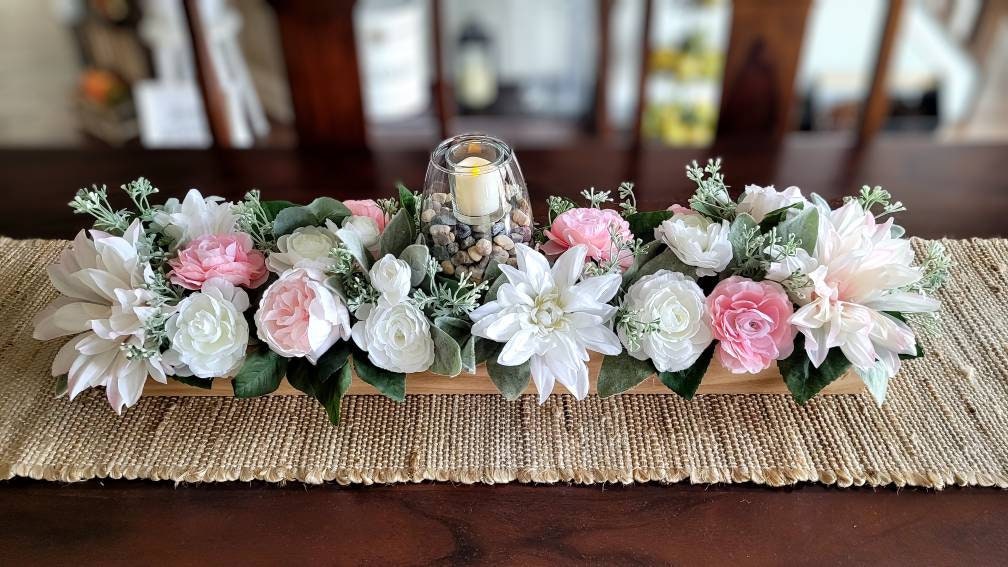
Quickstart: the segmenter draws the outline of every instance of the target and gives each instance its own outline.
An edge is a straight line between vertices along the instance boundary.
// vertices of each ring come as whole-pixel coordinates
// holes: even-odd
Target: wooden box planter
[[[697,392],[701,394],[789,394],[776,365],[758,374],[734,374],[713,360]],[[427,373],[409,374],[406,380],[406,394],[500,394],[489,378],[485,366],[481,364],[473,375],[463,373],[453,378]],[[149,380],[144,389],[145,396],[232,396],[232,388],[229,380],[215,380],[212,389],[197,388],[169,380],[168,385]],[[855,394],[863,390],[863,382],[850,371],[824,389],[820,394]],[[654,376],[624,394],[675,394]],[[354,379],[348,392],[351,395],[380,395],[373,387],[359,379]],[[596,392],[595,381],[602,363],[602,356],[593,353],[589,365],[592,393]],[[272,395],[304,395],[284,381]],[[562,386],[556,385],[555,393],[567,392]],[[535,393],[535,387],[531,383],[526,393]]]

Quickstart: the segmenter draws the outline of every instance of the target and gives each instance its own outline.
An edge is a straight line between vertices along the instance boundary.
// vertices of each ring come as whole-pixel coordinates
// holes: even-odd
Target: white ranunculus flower
[[[429,323],[424,313],[411,303],[404,301],[392,304],[385,303],[384,299],[377,305],[367,304],[358,309],[356,315],[360,319],[352,328],[352,337],[357,346],[368,353],[369,360],[378,367],[395,372],[411,373],[426,371],[434,363],[434,343],[431,337]]]
[[[392,254],[387,254],[376,262],[371,268],[369,274],[372,286],[382,295],[382,299],[389,305],[400,303],[409,295],[411,279],[411,269],[405,261],[395,258]]]
[[[608,304],[619,289],[622,277],[618,274],[607,274],[580,280],[588,248],[584,244],[573,247],[561,254],[551,269],[544,255],[519,243],[516,247],[518,267],[499,265],[508,281],[499,288],[496,300],[488,302],[470,313],[473,335],[504,343],[497,362],[505,366],[518,366],[530,361],[531,377],[537,388],[540,404],[546,400],[558,381],[579,399],[586,398],[589,389],[588,350],[610,355],[618,354],[622,350],[619,339],[608,326],[617,309]]]
[[[768,267],[765,279],[777,282],[783,282],[793,275],[807,275],[818,267],[818,262],[802,248],[798,248],[792,256],[783,256],[783,248],[779,243],[767,248],[767,253],[773,258],[779,258],[778,262],[773,260]],[[789,297],[800,306],[808,303],[812,292],[811,279],[809,285],[800,288],[792,286],[788,287]]]
[[[191,294],[178,303],[175,314],[167,321],[166,328],[171,346],[164,356],[165,362],[173,366],[175,375],[184,376],[194,375],[201,378],[227,377],[237,371],[244,359],[249,337],[248,325],[242,313],[249,307],[249,298],[245,291],[220,278],[214,278],[204,283],[201,291]]]
[[[803,197],[799,188],[794,186],[789,187],[783,191],[778,191],[772,186],[762,187],[755,185],[747,185],[737,207],[737,213],[746,213],[753,217],[756,222],[760,222],[771,212],[796,203],[804,203],[808,206],[808,201]],[[797,213],[797,209],[790,209],[787,214],[792,215]]]
[[[342,222],[342,228],[354,231],[360,239],[363,246],[371,252],[374,256],[378,255],[380,231],[378,225],[372,217],[351,215],[345,218]]]
[[[683,263],[697,268],[697,276],[713,276],[725,269],[732,259],[733,253],[728,237],[730,227],[728,222],[723,220],[719,223],[712,222],[702,215],[692,213],[677,213],[663,222],[655,231],[656,238],[664,242]]]
[[[683,370],[693,365],[714,338],[708,325],[704,293],[695,281],[678,272],[661,270],[643,277],[629,287],[625,296],[625,305],[628,310],[639,311],[642,321],[659,321],[659,330],[645,335],[640,341],[639,348],[632,350],[622,329],[618,330],[619,337],[630,355],[640,360],[651,360],[659,372],[671,372]]]
[[[227,234],[235,231],[236,219],[232,209],[233,205],[220,197],[213,196],[204,198],[198,190],[191,188],[181,203],[175,198],[168,199],[162,210],[156,213],[153,218],[154,224],[163,228],[164,233],[174,240],[173,247],[179,247],[200,236]]]
[[[320,272],[332,265],[333,261],[330,255],[331,250],[338,245],[339,241],[334,233],[325,228],[310,226],[296,228],[292,233],[280,236],[277,240],[277,246],[278,250],[270,253],[266,260],[267,267],[272,272],[280,274],[292,268],[303,268]]]
[[[117,413],[138,401],[148,375],[163,383],[167,381],[160,354],[155,346],[147,343],[146,324],[152,317],[164,315],[165,309],[154,306],[158,297],[145,287],[151,267],[139,257],[137,246],[144,233],[138,219],[119,237],[95,230],[90,231],[91,238],[82,230],[54,264],[47,268],[53,286],[63,294],[35,317],[33,337],[42,341],[75,334],[58,352],[52,364],[52,376],[67,375],[68,394],[72,400],[87,388],[105,386],[107,399]]]

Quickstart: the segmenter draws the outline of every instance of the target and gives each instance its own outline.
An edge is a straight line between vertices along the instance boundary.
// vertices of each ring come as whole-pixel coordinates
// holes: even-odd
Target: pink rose
[[[255,248],[249,235],[244,233],[232,233],[219,235],[204,235],[191,241],[179,250],[177,257],[167,262],[172,269],[168,276],[173,283],[190,290],[200,290],[204,282],[215,277],[222,278],[233,285],[254,288],[265,282],[268,276],[264,255]]]
[[[542,251],[549,256],[556,256],[577,245],[586,245],[588,249],[587,257],[598,262],[610,261],[611,255],[617,251],[610,236],[610,227],[626,241],[632,241],[634,237],[627,222],[613,209],[575,208],[561,214],[555,218],[550,228],[544,231],[549,241],[542,245]],[[620,254],[619,263],[621,269],[626,270],[633,262],[633,255],[625,250]]]
[[[370,199],[364,200],[347,200],[342,202],[350,209],[352,215],[368,217],[374,220],[377,225],[380,234],[384,229],[387,221],[385,213],[374,200]]]
[[[687,207],[682,206],[678,204],[674,204],[667,208],[667,211],[670,211],[677,215],[696,215],[699,214]]]
[[[264,293],[254,316],[258,337],[269,345],[272,350],[285,357],[306,357],[313,365],[336,341],[349,339],[351,330],[349,313],[341,298],[322,283],[312,278],[310,271],[300,268],[294,268],[283,273],[278,280],[269,286]]]
[[[734,276],[719,282],[707,299],[713,335],[719,342],[716,348],[716,354],[722,365],[735,373],[757,373],[769,367],[773,361],[785,358],[792,353],[796,330],[788,321],[793,312],[793,306],[781,284],[770,281],[757,282],[738,276]]]

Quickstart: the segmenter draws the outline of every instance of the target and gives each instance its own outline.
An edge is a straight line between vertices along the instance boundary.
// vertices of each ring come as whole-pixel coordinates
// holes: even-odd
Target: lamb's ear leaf
[[[778,235],[786,241],[792,233],[801,241],[801,248],[810,254],[814,253],[815,248],[818,235],[819,219],[819,209],[815,207],[806,207],[797,215],[793,218],[781,222],[777,227]]]
[[[60,398],[66,396],[68,393],[68,374],[63,374],[56,377],[54,384],[53,390],[55,398]]]
[[[642,240],[646,243],[655,240],[654,230],[664,221],[672,217],[674,213],[671,211],[663,210],[661,211],[638,212],[627,216],[626,219],[634,236]]]
[[[649,360],[638,360],[624,351],[615,356],[609,355],[605,356],[598,376],[597,385],[598,395],[603,398],[622,393],[635,387],[649,377],[656,373],[654,366]]]
[[[485,363],[492,359],[496,359],[504,345],[481,337],[475,337],[474,349],[475,361],[477,365]]]
[[[434,319],[434,325],[452,337],[460,345],[464,343],[470,335],[471,324],[464,320],[455,317],[447,316],[440,316]]]
[[[382,394],[391,399],[401,402],[405,397],[405,388],[406,374],[387,370],[377,367],[369,360],[366,352],[353,347],[352,359],[353,363],[353,368],[360,379],[374,387]]]
[[[660,241],[654,240],[645,244],[628,269],[623,274],[623,288],[627,287],[636,281],[640,277],[639,273],[645,265],[667,249]]]
[[[777,225],[782,221],[789,210],[794,209],[802,209],[804,206],[804,202],[799,201],[774,210],[766,214],[759,224],[761,231],[766,232]]]
[[[371,258],[362,241],[358,233],[351,229],[347,228],[339,228],[335,234],[344,247],[355,260],[361,269],[365,273],[370,269],[371,263]]]
[[[632,283],[643,277],[653,274],[661,270],[667,270],[675,272],[679,272],[691,278],[696,278],[696,269],[683,263],[670,248],[665,247],[662,251],[653,258],[647,262],[637,270],[632,279]]]
[[[276,390],[284,376],[287,367],[288,359],[268,349],[263,349],[248,352],[242,366],[232,381],[235,398],[252,398],[266,395]]]
[[[658,374],[660,380],[669,388],[687,400],[692,399],[696,392],[712,360],[716,344],[712,342],[703,352],[694,364],[684,370],[675,372],[662,372]]]
[[[788,388],[796,402],[801,405],[805,403],[833,381],[839,378],[850,368],[851,364],[838,347],[830,349],[824,361],[818,368],[814,366],[806,353],[804,335],[799,334],[796,338],[792,355],[784,359],[778,361],[778,367]]]
[[[278,237],[289,234],[302,227],[309,226],[315,226],[319,224],[317,218],[305,207],[300,207],[296,206],[282,209],[277,214],[273,222],[272,228],[274,236]]]
[[[318,197],[305,207],[305,208],[315,216],[319,225],[325,224],[325,220],[332,220],[334,224],[339,225],[343,219],[353,214],[346,205],[339,201],[330,197]]]
[[[399,258],[404,261],[409,265],[411,273],[411,287],[418,287],[427,275],[427,266],[430,256],[429,249],[425,246],[421,244],[410,244],[400,253]]]
[[[388,254],[398,257],[406,247],[414,243],[415,237],[409,214],[405,209],[400,209],[392,218],[386,226],[379,239],[380,245],[380,255],[383,257]]]
[[[486,360],[487,369],[491,380],[506,399],[510,401],[516,400],[523,394],[529,383],[531,376],[530,365],[529,361],[519,366],[506,366],[498,364],[497,359],[497,354]]]
[[[728,239],[732,247],[733,257],[733,262],[748,256],[746,248],[747,241],[745,237],[747,232],[757,227],[757,224],[752,216],[746,213],[739,213],[732,222],[729,229]]]
[[[430,371],[436,374],[451,377],[457,376],[462,371],[461,347],[451,335],[435,325],[431,327],[431,334],[434,344],[434,361],[430,367]]]
[[[475,374],[476,369],[475,346],[477,338],[470,335],[463,345],[462,345],[460,354],[463,370],[470,374]]]

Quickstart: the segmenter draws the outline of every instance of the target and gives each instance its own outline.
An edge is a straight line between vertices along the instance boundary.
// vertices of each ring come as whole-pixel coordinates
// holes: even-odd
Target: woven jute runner
[[[250,400],[205,397],[146,398],[117,417],[98,390],[86,393],[73,402],[54,398],[49,366],[61,341],[37,342],[31,338],[31,317],[56,295],[44,272],[66,242],[0,239],[0,476],[72,481],[101,477],[209,481],[242,480],[366,483],[436,480],[466,483],[535,482],[757,482],[776,486],[808,481],[842,485],[914,485],[940,488],[949,484],[1008,486],[1008,240],[945,241],[957,265],[941,299],[945,306],[938,338],[924,338],[927,357],[906,363],[892,383],[885,407],[878,408],[867,394],[821,397],[800,408],[784,395],[706,395],[687,402],[673,395],[629,395],[578,402],[568,396],[554,396],[541,407],[531,395],[510,403],[495,395],[416,395],[399,404],[377,396],[351,396],[344,402],[343,425],[333,428],[320,407],[307,397],[273,397]],[[913,241],[919,251],[927,242]]]

